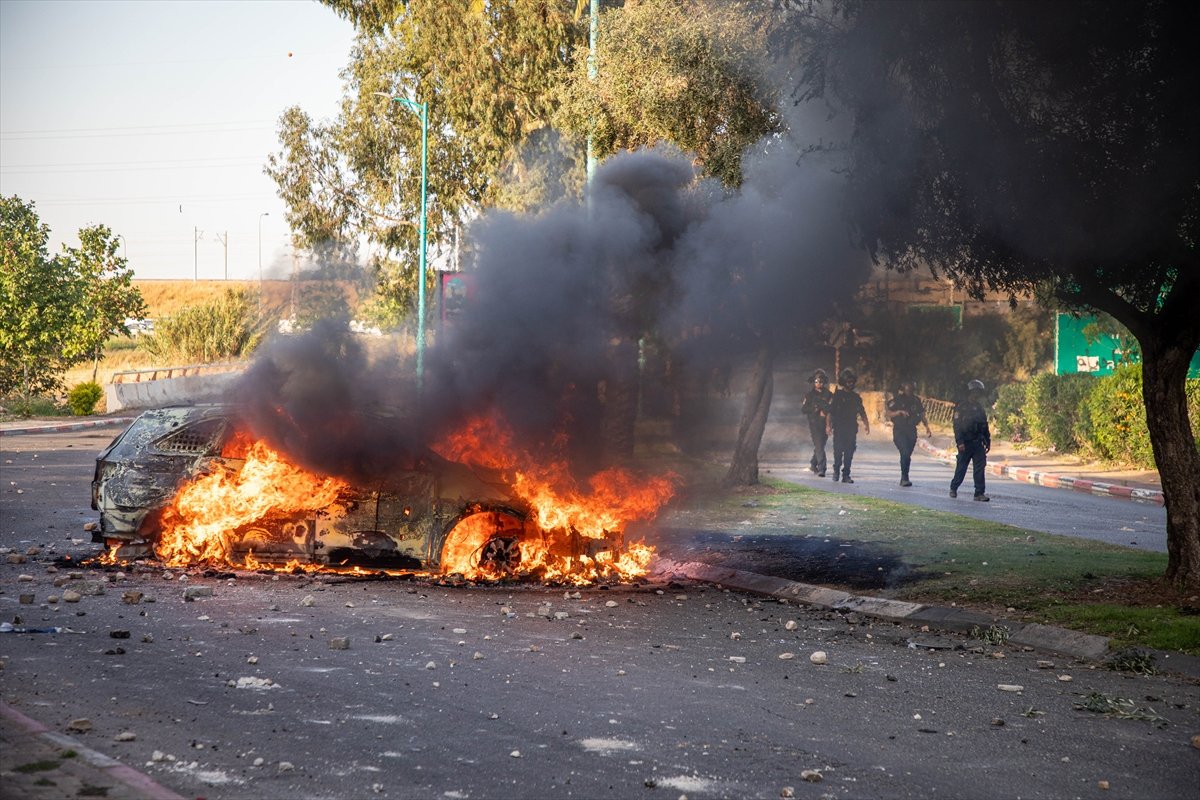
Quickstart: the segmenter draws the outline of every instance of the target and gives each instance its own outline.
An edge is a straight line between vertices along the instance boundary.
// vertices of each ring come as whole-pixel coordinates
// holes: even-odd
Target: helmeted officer
[[[845,368],[840,372],[838,389],[833,395],[830,405],[829,420],[829,430],[833,438],[833,480],[840,480],[845,483],[854,483],[850,475],[853,456],[856,449],[858,418],[862,419],[866,434],[870,433],[869,423],[861,396],[854,390],[857,380],[856,372],[849,368]]]
[[[810,460],[810,471],[825,478],[827,465],[826,454],[828,416],[832,394],[828,387],[827,373],[822,369],[816,369],[811,377],[812,388],[803,396],[801,411],[807,418],[813,446],[813,454]]]
[[[926,435],[932,436],[922,401],[915,393],[913,382],[905,381],[900,384],[895,395],[887,403],[885,412],[892,424],[893,432],[893,441],[899,452],[901,474],[900,487],[912,487],[909,477],[912,454],[917,441],[917,427],[923,422]]]
[[[957,489],[964,481],[968,462],[973,466],[974,500],[986,502],[991,500],[985,492],[985,477],[986,455],[990,449],[991,439],[987,417],[981,402],[985,391],[984,385],[980,380],[974,379],[967,383],[967,399],[956,404],[953,414],[953,427],[957,449],[956,467],[950,488],[950,497],[957,497]]]

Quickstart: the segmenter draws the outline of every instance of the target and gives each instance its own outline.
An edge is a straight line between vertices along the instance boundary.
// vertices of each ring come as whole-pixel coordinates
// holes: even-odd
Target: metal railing
[[[948,426],[952,425],[953,412],[955,404],[951,402],[932,398],[922,398],[922,402],[925,408],[927,418],[931,424],[938,424]]]
[[[241,362],[223,362],[215,363],[121,371],[114,373],[110,382],[114,384],[127,383],[135,383],[188,376],[237,372],[245,369],[247,363]]]

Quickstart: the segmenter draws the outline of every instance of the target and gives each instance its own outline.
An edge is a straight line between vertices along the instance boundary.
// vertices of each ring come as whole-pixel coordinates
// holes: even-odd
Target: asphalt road
[[[75,569],[54,557],[94,554],[83,533],[92,456],[113,432],[0,438],[0,545],[18,555],[39,548],[25,563],[0,563],[0,620],[69,628],[78,633],[0,633],[0,699],[61,733],[74,720],[89,719],[91,731],[73,734],[82,744],[134,766],[182,795],[211,798],[360,797],[422,798],[781,797],[789,786],[796,797],[995,798],[1194,798],[1200,783],[1200,754],[1189,741],[1200,729],[1200,686],[1168,676],[1137,677],[1030,651],[770,601],[693,583],[579,590],[541,587],[451,588],[421,581],[365,581],[251,574],[232,577],[161,570]],[[1141,719],[1125,719],[1081,709],[1089,702],[1124,699]],[[184,601],[186,587],[211,588],[212,595]],[[62,601],[67,588],[83,594],[77,604]],[[828,654],[823,666],[809,659],[818,650]],[[124,601],[128,592],[143,593],[136,605]],[[33,604],[18,604],[19,594],[34,594]]]
[[[759,463],[762,474],[833,492],[876,497],[1008,524],[1043,533],[1079,537],[1156,552],[1166,552],[1166,510],[1161,506],[1116,498],[1100,497],[1073,491],[1030,484],[987,474],[985,488],[992,501],[985,503],[972,501],[973,486],[969,472],[956,500],[949,497],[949,486],[954,469],[918,449],[914,454],[910,474],[913,487],[899,487],[899,457],[888,433],[876,433],[869,437],[860,436],[852,470],[853,484],[834,483],[830,477],[819,478],[807,469],[811,450],[806,440],[799,445],[795,453],[770,453]]]

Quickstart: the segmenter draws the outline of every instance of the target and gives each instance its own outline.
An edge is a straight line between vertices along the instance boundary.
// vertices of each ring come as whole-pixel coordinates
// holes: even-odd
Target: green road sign
[[[1128,348],[1135,343],[1116,336],[1100,335],[1090,342],[1084,334],[1085,327],[1096,322],[1096,317],[1076,317],[1066,313],[1059,313],[1056,320],[1055,367],[1056,374],[1089,373],[1097,376],[1111,374],[1117,366],[1123,363],[1136,363],[1141,360],[1137,355],[1128,353]],[[1188,378],[1200,378],[1200,350],[1194,355],[1189,367]]]

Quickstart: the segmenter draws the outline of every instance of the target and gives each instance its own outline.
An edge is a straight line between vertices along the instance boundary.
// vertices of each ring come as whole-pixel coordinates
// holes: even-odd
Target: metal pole
[[[421,122],[421,144],[422,150],[421,173],[421,198],[419,232],[418,298],[416,348],[416,372],[418,395],[423,387],[423,371],[425,340],[425,294],[427,251],[427,194],[428,172],[428,104],[401,97],[391,97],[388,99],[402,104],[410,110],[417,113]],[[375,92],[377,96],[388,97],[385,93]]]
[[[262,259],[262,234],[261,229],[262,217],[269,216],[269,212],[264,212],[259,215],[258,222],[258,264],[260,276],[260,286],[263,282]]]
[[[194,227],[194,282],[198,282],[198,244],[199,234],[198,227]]]
[[[588,79],[594,82],[598,76],[597,49],[599,0],[590,0],[589,21]],[[596,167],[596,160],[594,149],[592,133],[590,129],[587,141],[586,166],[586,182],[590,186]]]
[[[418,292],[418,328],[416,358],[417,390],[419,395],[423,387],[423,360],[425,344],[425,293],[426,271],[427,229],[427,164],[428,104],[423,102],[419,104],[422,129],[422,170],[421,185],[420,244]]]

